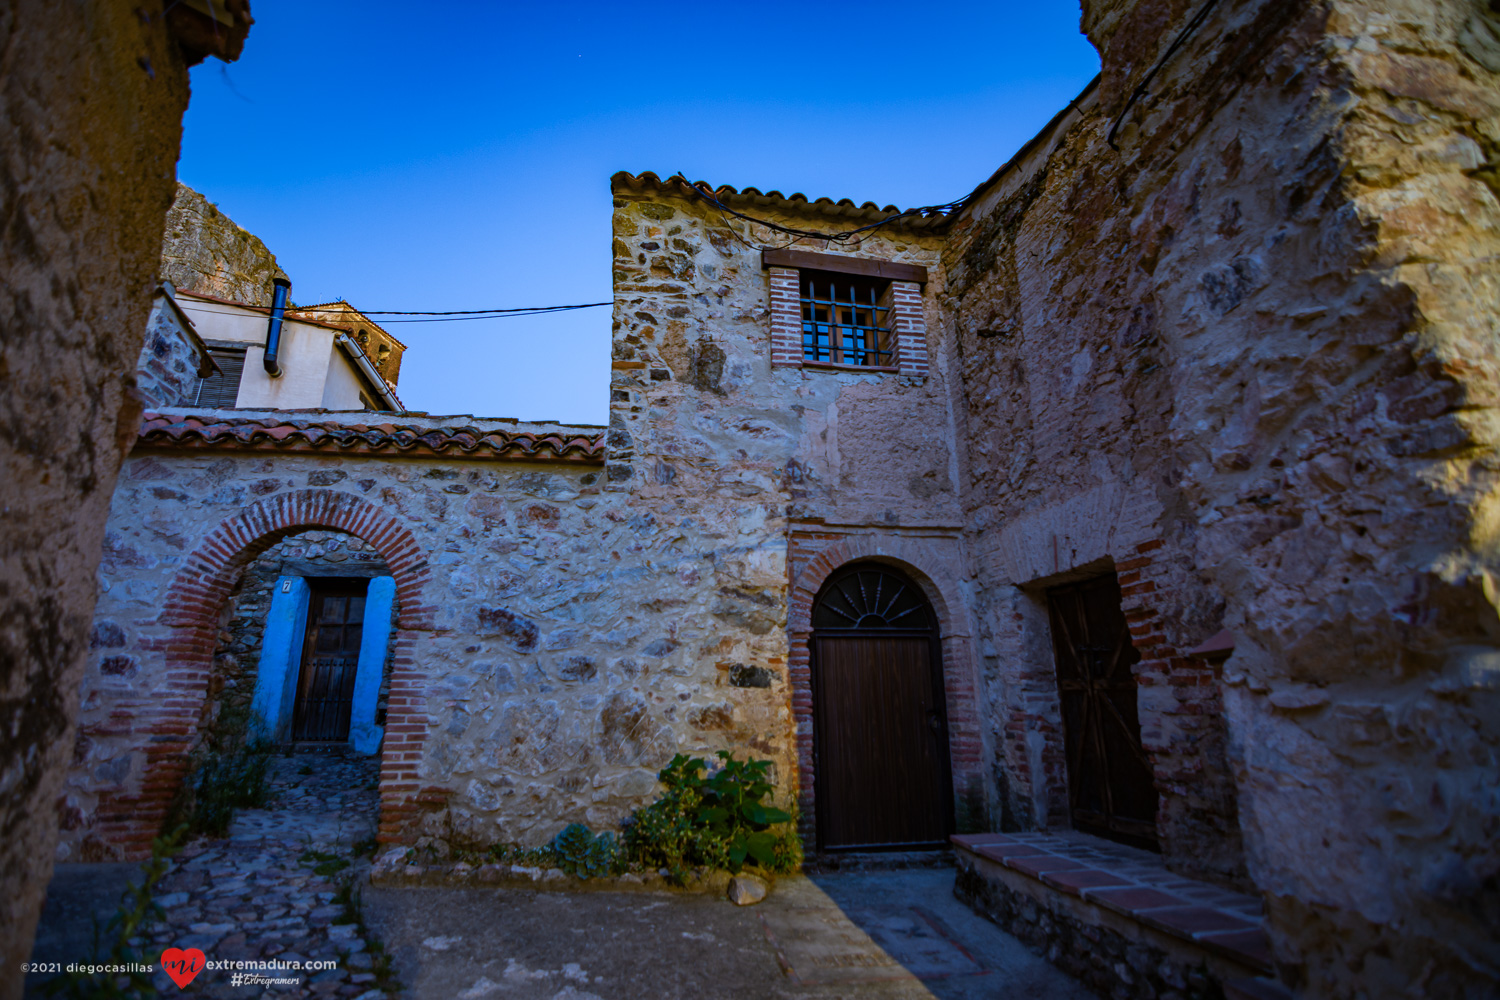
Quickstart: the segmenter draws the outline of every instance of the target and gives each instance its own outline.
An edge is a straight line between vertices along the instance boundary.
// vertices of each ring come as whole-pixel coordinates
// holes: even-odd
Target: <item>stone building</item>
[[[1495,916],[1500,902],[1494,516],[1500,17],[1472,0],[1181,3],[1170,0],[1085,0],[1083,27],[1102,54],[1102,76],[974,193],[946,211],[913,211],[629,174],[614,176],[611,422],[604,428],[456,418],[164,408],[146,415],[106,529],[94,657],[84,684],[79,744],[63,802],[68,856],[134,856],[156,830],[193,741],[231,680],[273,729],[298,718],[291,659],[305,596],[294,580],[338,576],[327,556],[371,555],[361,580],[389,577],[393,623],[386,649],[348,654],[366,699],[331,736],[382,754],[382,838],[539,843],[571,820],[606,828],[652,795],[654,771],[675,752],[726,749],[770,759],[811,852],[934,845],[953,833],[1071,831],[1156,852],[1170,872],[1259,895],[1281,983],[1309,997],[1490,996],[1500,982]],[[965,868],[1048,915],[1060,948],[1090,948],[1108,914],[1054,880],[1008,881],[967,839],[958,846]]]
[[[369,357],[384,379],[393,386],[399,381],[401,363],[406,345],[347,301],[340,300],[331,302],[293,308],[292,312],[298,316],[331,324],[346,329]]]

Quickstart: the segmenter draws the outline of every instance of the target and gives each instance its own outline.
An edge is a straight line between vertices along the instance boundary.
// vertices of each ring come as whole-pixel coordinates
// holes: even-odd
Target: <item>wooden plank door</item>
[[[343,741],[348,739],[353,692],[360,650],[367,581],[313,581],[306,636],[294,713],[293,739],[297,741]]]
[[[940,676],[935,684],[934,637],[930,634],[865,633],[819,634],[814,643],[816,718],[818,831],[822,846],[828,849],[926,847],[944,844],[952,826],[951,789]]]
[[[1141,659],[1131,642],[1115,574],[1053,589],[1047,594],[1063,723],[1071,812],[1075,828],[1146,847],[1156,847],[1157,794],[1150,765],[1142,746],[1137,708],[1137,684],[1131,668]]]

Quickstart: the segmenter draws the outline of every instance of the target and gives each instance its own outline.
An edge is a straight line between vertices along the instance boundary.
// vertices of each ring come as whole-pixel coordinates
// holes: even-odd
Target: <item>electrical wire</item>
[[[497,318],[507,315],[533,315],[542,313],[573,310],[613,305],[612,301],[591,303],[533,307],[498,308],[492,309],[436,311],[386,310],[357,309],[351,306],[347,309],[335,307],[288,307],[288,312],[320,312],[341,313],[352,310],[366,316],[423,316]],[[404,322],[401,320],[391,320],[390,322]],[[410,322],[422,320],[403,320]]]
[[[613,301],[571,305],[484,310],[444,311],[389,311],[353,310],[367,317],[371,315],[417,317],[413,318],[384,319],[375,325],[382,326],[398,323],[430,323],[512,318],[548,314],[613,305]],[[289,305],[286,310],[288,320],[296,321],[298,314],[319,313],[343,314],[347,310],[330,307],[303,308]],[[219,303],[195,302],[189,307],[196,311],[225,315],[243,315],[240,309],[213,308]],[[266,307],[248,307],[257,312],[267,312]],[[326,320],[310,320],[321,323]]]
[[[1198,12],[1177,36],[1165,52],[1152,67],[1131,94],[1122,110],[1113,123],[1107,137],[1107,144],[1118,153],[1119,147],[1115,140],[1118,131],[1125,118],[1136,102],[1148,92],[1148,88],[1155,75],[1162,69],[1185,41],[1206,19],[1208,15],[1217,4],[1219,0],[1207,0]]]

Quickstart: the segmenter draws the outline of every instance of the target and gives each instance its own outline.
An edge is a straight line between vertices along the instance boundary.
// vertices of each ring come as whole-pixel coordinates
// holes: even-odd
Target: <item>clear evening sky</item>
[[[610,175],[616,171],[678,173],[714,183],[910,207],[960,198],[1011,155],[1098,72],[1097,55],[1078,30],[1078,5],[1070,0],[1016,2],[552,3],[455,2],[443,4],[254,0],[256,22],[241,60],[227,67],[213,59],[194,69],[179,176],[268,245],[293,279],[293,299],[303,304],[345,297],[360,308],[431,310],[498,308],[606,301],[610,296]],[[600,308],[555,316],[388,326],[409,345],[398,390],[409,409],[603,424],[607,418],[610,309]]]

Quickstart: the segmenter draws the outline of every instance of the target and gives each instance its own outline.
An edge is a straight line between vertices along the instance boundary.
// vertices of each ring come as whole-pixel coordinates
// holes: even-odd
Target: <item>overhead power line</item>
[[[599,307],[613,305],[612,301],[589,303],[548,306],[504,308],[469,310],[426,311],[400,310],[377,310],[349,307],[366,316],[448,317],[476,319],[491,318],[503,318],[508,316],[529,315]],[[335,307],[289,307],[288,311],[304,313],[342,313],[348,310]],[[384,322],[420,322],[437,320],[408,319],[404,320],[388,320]]]
[[[367,310],[349,307],[365,317],[382,316],[417,317],[413,318],[381,319],[376,324],[382,326],[397,323],[446,322],[512,318],[547,314],[613,305],[613,301],[552,306],[476,310],[422,311],[399,311]],[[299,314],[317,314],[340,315],[347,313],[347,309],[332,307],[308,307],[288,306],[287,312],[293,320]],[[230,309],[214,308],[208,303],[194,302],[192,307],[196,310],[234,316],[237,311]],[[266,307],[249,307],[264,312]]]

